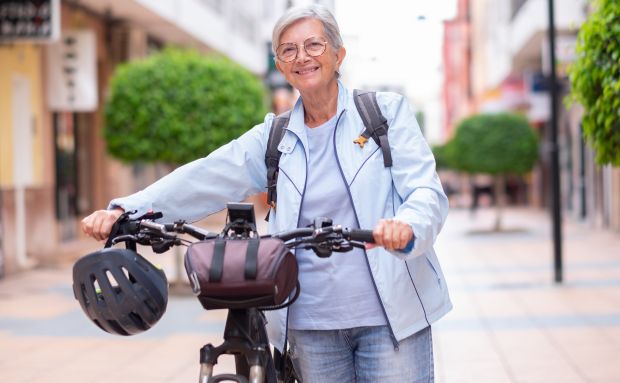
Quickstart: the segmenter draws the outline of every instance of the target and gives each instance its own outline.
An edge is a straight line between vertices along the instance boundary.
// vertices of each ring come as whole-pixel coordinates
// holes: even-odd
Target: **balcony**
[[[548,18],[548,0],[512,0],[511,4],[513,13],[510,28],[509,48],[513,58],[512,67],[513,73],[521,72],[525,70],[540,70],[542,65],[542,53],[547,34]],[[556,32],[557,36],[568,35],[575,35],[579,27],[585,19],[586,0],[554,0]]]
[[[227,9],[221,1],[188,0],[176,1],[130,0],[81,0],[81,4],[101,14],[109,14],[112,18],[124,20],[144,29],[148,34],[168,43],[172,43],[199,48],[203,50],[215,50],[231,58],[255,73],[259,74],[266,72],[265,48],[263,42],[256,39],[260,12],[255,12],[258,3],[252,2],[243,7],[244,13],[239,12],[240,7],[229,6]],[[243,20],[243,25],[239,25],[238,20]]]

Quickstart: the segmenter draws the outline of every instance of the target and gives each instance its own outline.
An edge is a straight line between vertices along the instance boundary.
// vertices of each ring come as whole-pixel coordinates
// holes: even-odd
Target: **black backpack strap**
[[[357,110],[363,121],[366,128],[361,137],[367,138],[372,137],[375,142],[381,148],[385,167],[392,167],[392,160],[387,133],[389,126],[386,119],[382,114],[376,99],[376,92],[361,91],[354,89],[354,100]]]
[[[275,117],[273,121],[269,136],[267,147],[265,154],[265,162],[267,169],[267,203],[275,209],[277,201],[277,188],[276,190],[279,168],[279,162],[281,153],[278,149],[278,146],[284,135],[285,130],[289,122],[291,112],[290,110]]]

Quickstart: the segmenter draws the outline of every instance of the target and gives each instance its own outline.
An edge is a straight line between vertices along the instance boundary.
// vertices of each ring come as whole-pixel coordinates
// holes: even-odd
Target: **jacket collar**
[[[288,130],[294,133],[301,139],[304,144],[306,143],[305,139],[306,135],[305,129],[304,114],[303,101],[301,97],[299,97],[292,110],[287,130]],[[338,95],[336,116],[338,115],[347,108],[349,97],[349,90],[344,86],[340,80],[338,80]]]

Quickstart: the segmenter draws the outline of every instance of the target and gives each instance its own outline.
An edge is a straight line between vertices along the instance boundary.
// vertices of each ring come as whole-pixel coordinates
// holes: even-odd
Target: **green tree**
[[[110,93],[105,106],[105,136],[109,153],[124,162],[162,162],[170,164],[182,164],[204,156],[238,136],[263,119],[266,112],[265,103],[265,92],[261,82],[245,69],[225,58],[217,56],[204,56],[194,51],[167,49],[144,60],[127,63],[118,67],[111,80]]]
[[[576,45],[577,59],[569,68],[569,75],[572,87],[569,102],[576,101],[583,105],[585,111],[582,122],[584,136],[594,149],[596,153],[596,159],[599,164],[611,163],[615,166],[620,166],[620,2],[616,0],[596,0],[594,4],[594,10],[580,29]]]
[[[437,170],[446,169],[452,169],[456,166],[453,164],[452,153],[451,141],[441,145],[433,145],[431,149],[435,158],[436,166]]]
[[[535,133],[524,116],[502,113],[500,114],[484,114],[472,116],[461,121],[457,127],[454,138],[449,145],[449,151],[450,164],[459,170],[469,173],[486,173],[494,176],[494,188],[497,210],[495,230],[501,230],[501,218],[504,202],[505,176],[509,174],[524,174],[532,169],[538,158],[538,142]]]

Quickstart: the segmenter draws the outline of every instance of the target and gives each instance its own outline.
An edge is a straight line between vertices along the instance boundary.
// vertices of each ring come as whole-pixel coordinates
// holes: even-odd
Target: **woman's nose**
[[[306,49],[302,46],[298,48],[298,50],[296,60],[296,61],[300,62],[304,62],[308,60],[309,60],[310,57],[305,50]]]

